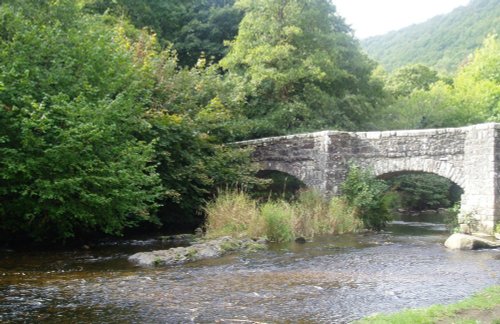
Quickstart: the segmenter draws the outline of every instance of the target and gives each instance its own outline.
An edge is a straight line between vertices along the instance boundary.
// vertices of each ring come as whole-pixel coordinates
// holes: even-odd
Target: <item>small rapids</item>
[[[0,252],[0,322],[157,323],[247,323],[257,322],[347,323],[371,314],[394,312],[404,308],[423,307],[438,303],[446,304],[458,301],[486,287],[500,283],[500,250],[466,251],[449,251],[442,245],[448,234],[442,224],[397,221],[391,224],[385,232],[335,236],[323,236],[305,244],[272,244],[269,250],[220,258],[166,268],[141,268],[129,263],[127,257],[136,252],[162,248],[161,241],[153,239],[101,244],[88,250],[57,252]]]

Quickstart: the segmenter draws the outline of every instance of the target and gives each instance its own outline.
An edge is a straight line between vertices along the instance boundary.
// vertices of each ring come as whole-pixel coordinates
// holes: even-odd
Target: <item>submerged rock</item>
[[[160,238],[163,243],[166,243],[176,245],[185,245],[192,244],[198,238],[196,235],[190,234],[176,234],[178,235],[161,236]]]
[[[236,239],[229,237],[222,237],[220,238],[194,244],[188,247],[179,247],[166,250],[160,250],[149,252],[143,252],[137,253],[129,257],[129,261],[136,263],[143,266],[157,266],[170,265],[206,259],[219,257],[230,252],[249,252],[264,249],[266,244],[261,241],[256,241],[249,239]]]
[[[475,236],[471,235],[457,233],[452,235],[446,240],[445,245],[448,249],[471,250],[487,248],[495,248],[500,247],[499,243]]]

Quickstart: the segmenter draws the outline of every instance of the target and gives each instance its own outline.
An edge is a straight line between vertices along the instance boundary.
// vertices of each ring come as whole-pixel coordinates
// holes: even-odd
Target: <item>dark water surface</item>
[[[241,323],[249,322],[292,323],[346,323],[376,312],[392,312],[411,307],[422,307],[438,303],[453,303],[486,287],[500,283],[500,250],[468,251],[449,251],[442,245],[448,234],[441,224],[401,222],[394,222],[384,233],[318,237],[313,242],[301,244],[272,245],[269,250],[243,255],[231,255],[223,258],[164,268],[141,268],[128,263],[127,257],[136,252],[161,248],[161,242],[154,239],[102,244],[89,250],[58,252],[0,252],[0,322],[117,323]]]

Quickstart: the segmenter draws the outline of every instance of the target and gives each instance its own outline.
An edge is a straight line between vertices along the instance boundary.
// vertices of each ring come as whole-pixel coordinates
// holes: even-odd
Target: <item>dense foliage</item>
[[[262,0],[238,0],[235,5],[245,11],[245,15],[240,25],[237,37],[230,44],[229,53],[219,63],[231,75],[235,75],[241,78],[246,86],[247,100],[243,113],[254,125],[250,131],[249,137],[257,137],[288,133],[294,131],[326,128],[356,129],[363,126],[375,111],[377,101],[381,94],[381,84],[372,80],[371,75],[374,65],[361,52],[349,28],[339,16],[335,15],[335,7],[326,0],[292,0],[284,1]]]
[[[251,186],[260,182],[253,177],[256,171],[249,161],[249,151],[233,149],[221,144],[233,140],[241,130],[235,126],[239,117],[238,108],[242,100],[238,95],[237,84],[219,74],[216,66],[205,66],[201,60],[196,67],[180,69],[177,65],[176,58],[171,52],[163,52],[161,57],[156,57],[154,61],[152,95],[150,99],[151,109],[148,113],[148,119],[152,126],[150,134],[156,141],[156,160],[165,191],[166,198],[159,212],[160,219],[165,223],[178,227],[203,223],[202,208],[206,200],[212,196],[218,187],[238,185]]]
[[[392,191],[399,194],[399,203],[401,207],[414,211],[433,210],[440,208],[449,208],[460,199],[461,191],[459,187],[447,179],[434,174],[420,173],[402,175],[391,179],[387,181]]]
[[[82,3],[71,1],[4,1],[0,8],[0,113],[0,228],[3,240],[17,236],[57,240],[92,232],[119,234],[127,227],[134,226],[144,221],[194,225],[202,221],[200,213],[204,202],[220,185],[252,182],[254,171],[248,159],[248,152],[228,148],[220,143],[231,136],[224,126],[229,107],[239,101],[226,95],[231,87],[210,67],[201,66],[191,69],[178,69],[176,56],[168,50],[161,52],[153,35],[137,30],[126,22],[107,15],[86,14],[81,7]],[[162,204],[159,214],[154,212]]]
[[[386,78],[386,88],[390,94],[397,98],[410,95],[414,90],[428,90],[432,84],[440,80],[437,72],[424,65],[418,64],[414,65],[410,65],[402,67],[396,70],[388,76]]]
[[[148,27],[156,33],[162,42],[169,42],[173,44],[173,48],[177,51],[180,65],[194,66],[202,53],[210,60],[217,62],[227,53],[223,41],[233,39],[237,32],[239,24],[243,16],[242,12],[233,6],[235,0],[144,0],[140,1],[134,0],[95,0],[87,5],[87,9],[101,13],[108,12],[118,16],[125,15],[129,17],[134,25],[139,28]]]
[[[57,239],[70,237],[88,230],[98,230],[112,234],[120,233],[123,229],[144,220],[155,221],[155,215],[150,213],[155,207],[161,188],[153,163],[153,148],[151,143],[140,140],[137,136],[148,131],[148,124],[141,118],[144,107],[140,99],[144,94],[141,79],[142,71],[134,65],[133,53],[125,46],[126,40],[120,27],[108,27],[100,17],[80,15],[77,6],[70,1],[49,2],[45,1],[17,2],[3,2],[0,9],[0,72],[0,231],[9,233],[27,234],[38,239],[51,238]]]
[[[491,35],[485,39],[482,47],[476,50],[468,63],[460,68],[456,75],[450,79],[431,75],[424,87],[409,83],[406,78],[400,79],[398,76],[400,71],[407,68],[396,71],[393,75],[387,76],[389,91],[393,93],[392,98],[382,113],[376,127],[380,129],[407,129],[441,127],[455,127],[490,121],[500,121],[500,41],[495,35]],[[405,95],[398,96],[399,89],[404,89]],[[430,83],[437,78],[437,82]]]
[[[382,64],[387,70],[391,71],[406,65],[420,63],[444,72],[452,73],[465,62],[469,54],[473,53],[476,48],[480,46],[484,38],[491,33],[500,34],[500,3],[496,0],[472,0],[468,6],[458,8],[449,14],[435,17],[426,22],[412,26],[380,36],[373,37],[363,40],[362,44],[370,56]]]

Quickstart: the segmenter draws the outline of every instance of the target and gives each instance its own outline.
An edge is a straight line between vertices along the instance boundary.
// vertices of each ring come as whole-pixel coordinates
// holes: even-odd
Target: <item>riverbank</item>
[[[389,315],[377,315],[366,318],[356,323],[360,324],[367,323],[373,324],[380,323],[388,324],[393,323],[395,324],[408,323],[416,324],[421,323],[457,323],[458,320],[461,323],[467,323],[471,321],[474,323],[500,323],[500,286],[496,285],[485,290],[469,298],[457,303],[449,305],[437,305],[422,309],[405,310],[401,312]]]

